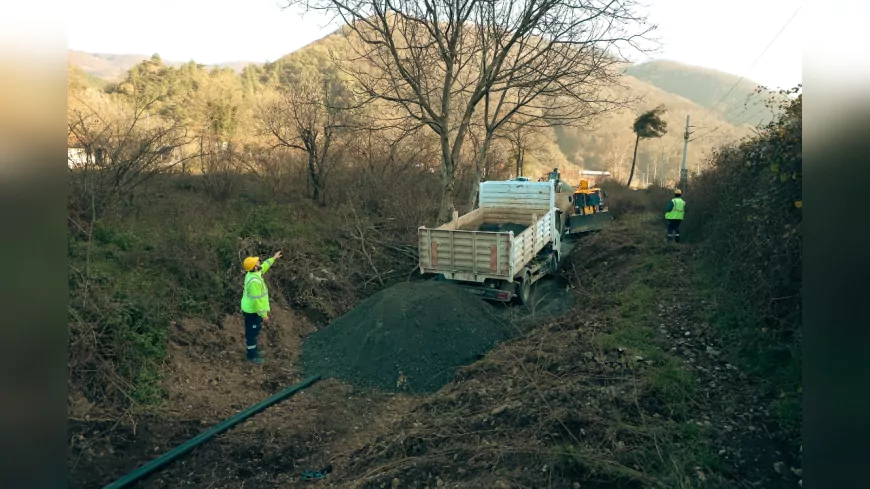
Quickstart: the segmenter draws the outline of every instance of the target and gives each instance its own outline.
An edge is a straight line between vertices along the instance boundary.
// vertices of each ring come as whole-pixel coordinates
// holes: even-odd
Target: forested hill
[[[612,114],[591,127],[559,127],[539,133],[526,155],[528,174],[552,166],[563,166],[569,175],[578,169],[609,170],[621,179],[627,178],[634,145],[634,135],[630,128],[634,118],[640,112],[662,104],[668,109],[664,117],[669,125],[669,132],[661,139],[642,142],[638,150],[639,175],[641,179],[657,177],[676,178],[682,151],[682,139],[686,116],[691,114],[693,129],[700,137],[690,145],[688,160],[690,171],[703,168],[706,155],[715,147],[749,134],[754,124],[770,119],[772,114],[762,104],[763,97],[753,93],[758,84],[747,79],[736,84],[737,76],[703,68],[666,61],[654,61],[627,67],[622,87],[613,87],[617,91],[643,97],[643,101],[638,106]],[[226,63],[218,66],[196,65],[206,70],[224,68],[222,77],[227,78],[233,72],[240,89],[245,85],[250,89],[272,83],[281,83],[282,73],[295,72],[300,66],[309,68],[330,64],[331,55],[347,53],[346,39],[333,33],[271,63]],[[95,54],[69,51],[69,62],[81,71],[76,77],[90,86],[102,89],[124,80],[130,69],[148,62],[149,58],[141,55]],[[160,60],[164,66],[177,70],[189,70],[192,64]],[[733,87],[731,94],[721,99]]]

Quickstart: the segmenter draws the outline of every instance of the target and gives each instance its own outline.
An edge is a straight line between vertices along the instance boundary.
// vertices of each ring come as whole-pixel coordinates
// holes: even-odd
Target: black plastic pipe
[[[125,487],[181,457],[213,437],[226,431],[241,422],[254,415],[312,385],[321,379],[321,375],[314,375],[295,385],[290,387],[231,417],[219,424],[143,466],[138,468],[112,483],[102,489],[115,489]]]

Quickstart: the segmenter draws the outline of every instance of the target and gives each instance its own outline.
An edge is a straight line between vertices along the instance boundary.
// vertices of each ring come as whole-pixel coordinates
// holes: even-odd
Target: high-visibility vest
[[[254,313],[264,317],[267,316],[270,309],[268,293],[268,288],[262,276],[273,263],[273,259],[271,258],[262,263],[261,271],[253,272],[248,272],[245,277],[243,293],[241,301],[241,310],[246,313]]]
[[[672,210],[666,213],[665,218],[669,220],[683,220],[684,218],[685,201],[680,198],[673,198],[672,201],[674,205]]]

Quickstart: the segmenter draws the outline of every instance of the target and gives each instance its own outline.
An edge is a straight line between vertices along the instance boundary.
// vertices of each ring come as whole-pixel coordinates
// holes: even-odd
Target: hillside
[[[721,71],[664,60],[657,60],[630,66],[625,72],[641,81],[665,91],[689,100],[709,110],[716,106],[716,112],[719,117],[733,125],[747,124],[754,127],[759,124],[765,124],[772,119],[773,113],[761,103],[761,97],[755,94],[755,90],[761,85],[757,82],[747,79],[740,80],[739,76]]]
[[[687,160],[689,170],[697,171],[699,165],[704,166],[704,158],[717,146],[750,134],[748,126],[736,127],[715,116],[699,104],[675,94],[656,87],[630,76],[625,76],[622,82],[632,96],[642,97],[642,101],[632,110],[622,110],[599,122],[595,127],[587,129],[569,128],[557,128],[559,147],[569,161],[586,169],[612,171],[617,179],[623,180],[627,178],[634,148],[635,138],[630,128],[637,114],[661,104],[666,105],[667,111],[664,117],[668,124],[668,133],[659,140],[646,140],[641,142],[638,149],[638,176],[644,178],[648,168],[650,180],[664,172],[666,179],[678,178],[683,146],[683,135],[687,113],[691,118],[692,130],[700,133],[715,129],[709,135],[690,144]],[[662,167],[662,154],[666,160]]]
[[[73,65],[79,68],[86,74],[109,81],[116,81],[123,78],[128,70],[137,64],[149,58],[149,56],[136,54],[110,54],[88,53],[72,50],[68,50],[68,62]]]
[[[106,81],[113,82],[123,79],[132,67],[150,58],[150,55],[132,54],[89,53],[73,50],[68,50],[68,62],[82,70],[86,74]],[[239,73],[246,66],[253,63],[245,61],[234,61],[210,65],[206,67],[228,67]],[[167,66],[179,67],[185,63],[180,61],[164,61]]]
[[[620,181],[628,178],[634,146],[634,135],[630,129],[633,119],[641,112],[664,103],[668,110],[665,117],[670,131],[660,140],[641,142],[638,151],[638,177],[643,181],[678,178],[683,146],[683,132],[686,114],[692,115],[693,132],[704,136],[690,145],[686,164],[691,171],[702,170],[706,158],[715,147],[750,134],[750,127],[773,114],[765,108],[760,112],[753,105],[761,100],[760,96],[751,97],[750,110],[741,110],[756,86],[755,82],[743,80],[724,101],[716,114],[709,110],[731,87],[739,78],[735,75],[668,61],[655,61],[629,67],[623,80],[624,88],[615,88],[620,95],[639,96],[643,100],[635,107],[615,113],[587,128],[564,127],[546,131],[538,140],[536,149],[527,153],[526,175],[534,175],[552,166],[558,166],[570,180],[579,169],[611,171]],[[70,63],[80,68],[84,73],[103,79],[118,80],[131,67],[148,58],[142,55],[89,54],[70,50]],[[266,72],[288,63],[319,64],[330,62],[331,53],[340,55],[347,50],[344,38],[336,33],[317,40],[275,61],[257,67]],[[222,63],[238,72],[247,64],[243,62]],[[180,62],[163,61],[168,66],[180,67]]]
[[[690,146],[687,164],[690,170],[697,171],[704,166],[703,160],[716,146],[750,135],[750,126],[744,120],[741,127],[708,111],[718,98],[708,102],[702,97],[694,97],[690,90],[678,83],[671,83],[670,87],[656,85],[656,78],[647,76],[656,66],[661,73],[660,78],[678,80],[686,74],[706,72],[704,68],[668,62],[652,62],[630,68],[623,80],[624,88],[615,88],[618,94],[643,98],[642,102],[631,110],[624,110],[613,114],[589,128],[557,127],[545,135],[538,152],[530,155],[526,175],[533,175],[551,165],[558,165],[569,179],[574,179],[574,172],[580,169],[595,170],[610,170],[618,179],[625,180],[629,173],[634,145],[634,134],[629,130],[637,114],[663,103],[669,109],[665,116],[670,130],[661,140],[642,142],[638,149],[638,178],[645,178],[649,162],[649,181],[664,172],[665,179],[678,179],[683,145],[683,134],[686,114],[692,115],[692,125],[698,134],[710,131],[708,136],[701,138]],[[279,59],[276,63],[306,63],[329,62],[331,53],[340,53],[346,50],[344,37],[333,33]],[[703,83],[712,84],[707,89],[713,94],[724,95],[739,77],[722,72],[720,78],[711,77]],[[750,81],[743,81],[727,100],[739,92],[744,100],[747,93],[752,93],[756,85]],[[732,116],[733,122],[739,122],[740,113],[735,111]],[[662,166],[662,153],[667,162]],[[637,69],[648,65],[647,69]]]

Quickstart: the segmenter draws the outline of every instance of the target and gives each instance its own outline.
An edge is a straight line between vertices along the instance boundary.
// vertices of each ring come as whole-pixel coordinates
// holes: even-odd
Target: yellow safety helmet
[[[260,259],[259,257],[247,257],[243,262],[243,267],[246,271],[250,271],[251,270],[259,263]]]
[[[675,195],[681,195],[681,193],[682,193],[680,189],[675,189]]]

